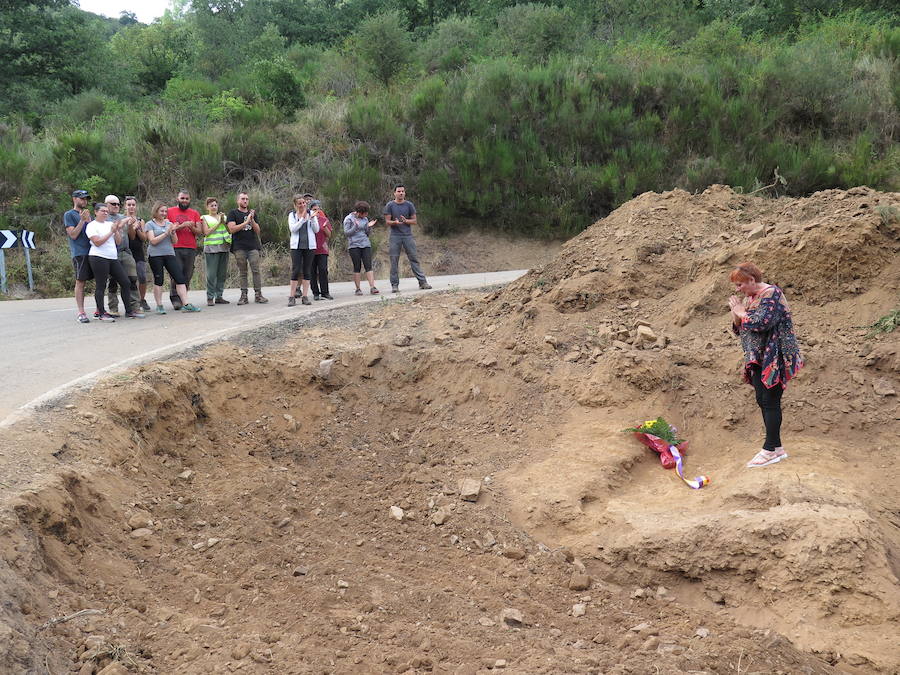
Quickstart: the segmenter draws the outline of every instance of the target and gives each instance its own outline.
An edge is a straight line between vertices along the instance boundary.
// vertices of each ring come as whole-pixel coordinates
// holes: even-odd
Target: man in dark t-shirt
[[[401,250],[405,250],[411,269],[418,281],[420,289],[431,289],[421,268],[417,253],[417,249],[411,226],[417,224],[416,210],[412,202],[405,199],[405,186],[397,185],[394,192],[394,199],[386,204],[383,211],[386,223],[390,227],[389,247],[390,269],[390,283],[394,293],[399,292],[399,261]]]
[[[237,305],[243,305],[248,304],[248,263],[252,272],[256,303],[265,303],[269,301],[262,295],[262,280],[260,260],[260,227],[256,219],[256,211],[249,208],[249,197],[247,193],[242,192],[237,195],[237,208],[230,211],[226,217],[227,229],[232,235],[232,249],[239,272],[241,295]]]

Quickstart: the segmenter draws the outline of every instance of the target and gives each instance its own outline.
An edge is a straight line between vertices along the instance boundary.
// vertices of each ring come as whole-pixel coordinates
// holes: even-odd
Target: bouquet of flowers
[[[690,480],[684,476],[683,457],[688,447],[688,441],[677,437],[677,429],[660,417],[654,420],[648,420],[639,426],[626,429],[623,431],[633,433],[640,442],[660,454],[661,465],[667,469],[675,468],[680,479],[693,489],[699,489],[709,484],[710,478],[702,475]]]
[[[683,456],[688,448],[687,440],[676,438],[677,429],[659,416],[656,420],[649,420],[637,427],[627,428],[624,432],[633,432],[639,441],[659,454],[662,466],[666,469],[675,468],[676,462],[669,448],[676,447]]]

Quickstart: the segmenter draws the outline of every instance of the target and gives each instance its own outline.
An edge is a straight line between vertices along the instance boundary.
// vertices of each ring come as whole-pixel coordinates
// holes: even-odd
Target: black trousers
[[[310,279],[310,285],[313,295],[329,295],[328,270],[328,254],[315,254]]]
[[[758,365],[750,365],[751,381],[755,390],[756,400],[762,414],[766,434],[763,449],[770,451],[782,446],[780,435],[782,420],[782,412],[781,401],[783,393],[783,388],[779,383],[768,389],[763,383],[761,377],[762,368]]]
[[[117,280],[121,294],[123,305],[127,311],[134,311],[131,303],[129,278],[118,259],[109,259],[89,254],[88,259],[95,281],[95,299],[97,311],[102,315],[105,310],[105,298],[108,278],[112,277]]]

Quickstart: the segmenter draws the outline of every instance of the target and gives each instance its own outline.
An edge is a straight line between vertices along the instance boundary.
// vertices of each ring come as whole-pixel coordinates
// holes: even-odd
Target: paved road
[[[310,306],[287,307],[288,286],[264,288],[269,304],[237,306],[238,289],[227,290],[225,296],[233,304],[206,307],[204,290],[190,291],[190,300],[204,311],[195,315],[172,312],[166,297],[167,315],[150,314],[144,319],[120,319],[114,323],[92,320],[90,324],[77,324],[73,298],[0,302],[0,427],[7,426],[31,409],[62,394],[69,387],[84,384],[102,375],[264,325],[297,318],[302,314],[394,297],[387,282],[380,281],[381,296],[354,296],[352,282],[332,283],[330,289],[335,300],[315,302]],[[430,277],[434,291],[473,288],[509,282],[524,274],[524,270]],[[419,290],[415,278],[401,280],[401,298],[430,292]],[[86,299],[86,309],[93,311],[93,297]]]

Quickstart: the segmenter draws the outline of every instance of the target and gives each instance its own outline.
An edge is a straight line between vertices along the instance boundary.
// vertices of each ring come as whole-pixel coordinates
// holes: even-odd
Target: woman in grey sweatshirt
[[[364,266],[371,295],[379,294],[379,290],[375,287],[374,276],[372,269],[372,247],[369,238],[370,231],[376,224],[376,218],[369,219],[368,214],[370,206],[366,201],[358,201],[354,207],[354,211],[346,216],[343,222],[343,227],[348,243],[348,249],[353,265],[353,279],[356,287],[355,295],[363,295],[360,285],[361,279],[361,270]]]

